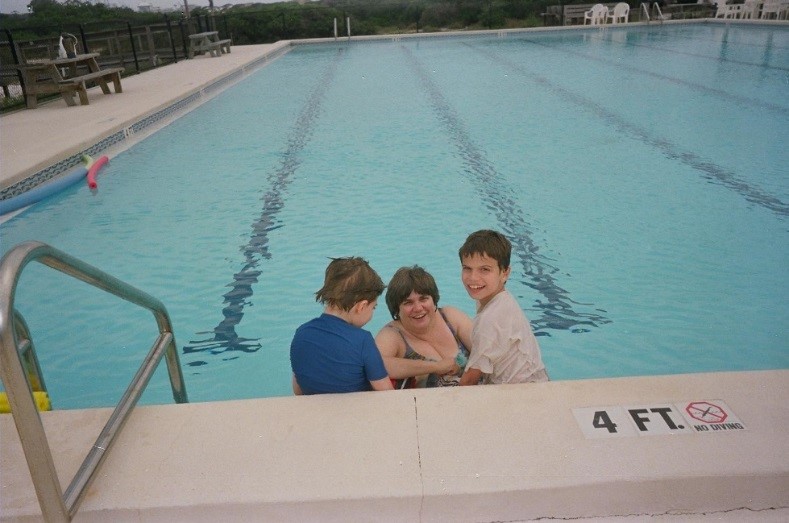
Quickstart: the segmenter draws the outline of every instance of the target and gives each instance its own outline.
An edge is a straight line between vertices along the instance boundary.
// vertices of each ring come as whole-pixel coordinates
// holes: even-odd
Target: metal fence
[[[134,26],[131,22],[120,20],[82,23],[71,26],[34,27],[16,30],[3,29],[0,35],[0,83],[2,87],[4,109],[23,104],[22,91],[22,77],[15,66],[39,59],[57,58],[61,34],[70,34],[76,38],[78,53],[99,53],[98,63],[103,67],[124,67],[126,76],[173,63],[188,58],[188,35],[211,28],[223,35],[229,35],[227,22],[223,17],[199,16],[188,19],[171,20],[166,14],[160,23]],[[48,36],[29,38],[28,34],[47,34]]]
[[[278,7],[245,10],[231,9],[215,14],[194,13],[187,20],[176,14],[162,15],[161,22],[136,25],[124,20],[92,22],[46,27],[29,27],[1,30],[0,35],[0,83],[3,89],[2,106],[6,108],[22,104],[20,75],[14,66],[31,59],[56,57],[60,34],[66,32],[74,35],[79,43],[79,52],[98,52],[100,65],[108,67],[124,67],[126,76],[188,58],[188,35],[209,30],[218,30],[222,39],[231,39],[234,45],[270,43],[286,39],[331,37],[337,20],[343,34],[348,18],[354,35],[405,33],[471,29],[495,29],[560,24],[562,8],[573,1],[553,6],[551,0],[456,0],[428,2],[393,0],[373,4],[347,2],[317,5],[282,4]],[[639,4],[631,3],[631,22],[640,17]],[[682,19],[689,16],[684,8],[681,12]],[[678,11],[673,18],[681,17]],[[32,38],[28,35],[43,35]]]

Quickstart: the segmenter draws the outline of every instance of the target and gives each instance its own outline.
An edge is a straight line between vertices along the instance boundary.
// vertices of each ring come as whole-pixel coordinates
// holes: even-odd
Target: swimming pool
[[[290,394],[288,344],[297,325],[321,312],[312,295],[320,287],[327,256],[363,255],[386,281],[398,266],[419,263],[437,276],[443,303],[474,310],[460,283],[457,250],[468,232],[486,226],[504,231],[516,244],[509,286],[536,327],[549,373],[556,379],[787,367],[789,359],[783,340],[787,324],[787,176],[789,33],[785,28],[705,24],[579,31],[301,46],[111,161],[103,173],[97,195],[78,185],[1,225],[3,249],[30,238],[48,242],[156,296],[166,304],[173,319],[190,400],[200,401]],[[148,347],[149,315],[35,265],[24,272],[16,303],[29,322],[56,408],[114,405]],[[160,370],[142,399],[148,403],[171,403],[169,383]],[[382,307],[368,327],[374,332],[388,320]]]

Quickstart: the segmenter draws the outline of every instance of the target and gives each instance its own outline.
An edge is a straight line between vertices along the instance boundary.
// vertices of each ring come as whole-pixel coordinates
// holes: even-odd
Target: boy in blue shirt
[[[371,268],[366,260],[358,257],[332,259],[326,270],[324,285],[316,294],[316,300],[325,305],[324,313],[319,317],[309,321],[298,328],[291,343],[290,356],[293,373],[293,391],[298,395],[393,389],[382,359],[371,333],[361,328],[371,320],[378,299],[385,287],[379,275]]]

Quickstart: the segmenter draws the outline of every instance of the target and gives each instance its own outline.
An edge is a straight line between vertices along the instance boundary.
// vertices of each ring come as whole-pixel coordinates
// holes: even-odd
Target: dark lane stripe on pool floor
[[[675,77],[662,74],[626,64],[621,61],[607,59],[593,54],[555,46],[531,39],[522,39],[532,44],[548,48],[555,51],[581,58],[585,61],[591,60],[638,75],[645,76],[691,89],[707,95],[711,95],[737,105],[750,106],[760,110],[783,113],[789,117],[789,107],[760,100],[753,99],[752,97],[735,94],[719,89],[699,84]],[[729,60],[734,63],[749,65],[759,65]]]
[[[477,187],[486,206],[492,211],[507,237],[512,241],[514,254],[522,264],[524,273],[521,282],[541,294],[545,300],[537,299],[535,307],[542,313],[538,318],[529,318],[537,335],[548,335],[548,329],[584,332],[590,327],[610,323],[610,319],[597,313],[602,311],[598,309],[593,312],[579,312],[574,309],[577,305],[590,306],[574,301],[567,290],[559,286],[554,276],[560,270],[551,264],[539,251],[539,246],[534,242],[528,221],[523,217],[520,205],[514,191],[510,189],[481,149],[473,141],[466,130],[466,126],[446,99],[425,68],[407,47],[400,46],[415,73],[419,77],[437,117],[450,137],[466,167],[466,172]]]
[[[756,67],[762,69],[785,71],[789,71],[789,67],[785,67],[778,65],[770,65],[766,63],[772,55],[768,52],[763,63],[759,63],[729,58],[722,56],[712,56],[680,50],[675,48],[665,48],[650,44],[627,42],[623,45],[634,47],[644,48],[665,53],[681,55],[707,60],[719,63],[722,62],[739,65]],[[769,51],[776,51],[780,53],[786,53],[786,48],[782,46],[773,46],[766,49]],[[741,47],[750,46],[756,46],[763,47],[759,44],[737,43],[736,45]],[[705,38],[705,43],[720,43],[722,47],[729,45],[727,42],[711,42]],[[604,38],[603,41],[610,41]]]
[[[679,161],[697,171],[705,179],[712,183],[720,185],[737,193],[747,201],[767,209],[780,217],[789,216],[789,205],[778,198],[740,179],[737,174],[714,162],[703,158],[691,151],[684,150],[676,144],[667,139],[653,134],[646,129],[634,123],[629,122],[617,114],[605,108],[592,99],[565,88],[515,62],[493,51],[468,44],[463,44],[471,49],[519,73],[527,80],[542,86],[565,101],[573,103],[582,110],[593,114],[630,138],[636,139],[660,151],[666,158]]]
[[[252,339],[239,337],[234,328],[242,321],[245,308],[253,294],[253,285],[257,283],[261,271],[259,267],[261,260],[270,258],[269,245],[269,233],[283,226],[276,220],[285,203],[284,194],[301,162],[300,154],[310,139],[319,116],[325,95],[333,81],[340,59],[344,54],[341,48],[334,59],[317,79],[312,91],[300,113],[287,140],[287,148],[282,154],[281,166],[267,178],[271,187],[262,198],[263,206],[261,213],[251,225],[252,233],[247,244],[241,247],[244,258],[244,263],[240,271],[233,275],[233,279],[227,286],[232,289],[223,295],[225,306],[222,311],[223,319],[213,330],[196,334],[211,334],[211,337],[203,340],[192,340],[183,349],[184,354],[197,353],[221,354],[230,351],[254,352],[262,348],[258,338]],[[187,364],[191,366],[205,365],[206,361],[194,361]]]

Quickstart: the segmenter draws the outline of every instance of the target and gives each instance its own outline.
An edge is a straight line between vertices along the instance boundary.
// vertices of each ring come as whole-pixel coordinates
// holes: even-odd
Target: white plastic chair
[[[591,9],[584,14],[584,25],[587,25],[587,19],[590,23],[590,25],[602,25],[605,23],[606,17],[608,13],[608,8],[602,4],[595,4]]]
[[[623,2],[621,2],[616,4],[613,10],[609,11],[607,14],[606,22],[609,22],[613,24],[620,23],[627,23],[629,20],[629,12],[630,8],[628,4]]]
[[[779,19],[783,8],[781,0],[764,0],[761,12],[760,19],[768,19],[774,16],[775,20]]]
[[[714,2],[717,7],[715,18],[722,18],[727,19],[734,18],[738,18],[742,8],[742,4],[727,4],[725,0],[718,0]]]
[[[740,11],[740,18],[745,19],[754,19],[758,17],[759,13],[759,7],[762,0],[745,0]]]

